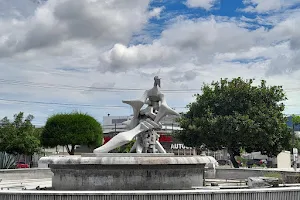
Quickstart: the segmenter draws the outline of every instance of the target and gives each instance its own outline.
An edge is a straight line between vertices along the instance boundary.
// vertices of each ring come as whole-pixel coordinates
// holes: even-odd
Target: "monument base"
[[[202,156],[196,156],[184,157],[159,154],[150,156],[146,156],[134,154],[124,154],[120,155],[106,154],[97,154],[92,157],[83,157],[88,155],[80,157],[69,156],[65,157],[55,157],[49,166],[54,174],[52,181],[52,187],[56,190],[171,190],[190,189],[195,186],[204,186],[204,165],[210,162],[215,162],[210,157]]]

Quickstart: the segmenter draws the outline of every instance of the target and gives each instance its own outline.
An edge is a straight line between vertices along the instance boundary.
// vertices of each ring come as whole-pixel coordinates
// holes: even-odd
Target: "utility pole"
[[[297,167],[298,153],[298,149],[297,148],[293,148],[293,167],[295,171],[297,171]]]

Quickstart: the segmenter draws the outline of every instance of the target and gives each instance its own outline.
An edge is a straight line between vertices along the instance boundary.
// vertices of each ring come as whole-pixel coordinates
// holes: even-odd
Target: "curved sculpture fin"
[[[116,148],[126,144],[130,142],[136,136],[142,132],[146,132],[144,131],[156,129],[161,127],[160,124],[156,123],[149,119],[146,119],[146,120],[142,122],[134,128],[128,131],[122,132],[112,138],[110,141],[103,145],[93,150],[95,151],[92,152],[97,153],[106,153]]]
[[[133,110],[133,115],[136,119],[139,115],[140,109],[143,107],[144,103],[143,101],[139,100],[130,100],[124,101],[124,100],[121,102],[128,104],[132,106]]]
[[[164,117],[167,115],[175,115],[179,116],[179,113],[178,113],[174,110],[168,106],[166,102],[163,94],[161,94],[161,97],[162,101],[157,114],[154,121],[157,123],[158,122]]]

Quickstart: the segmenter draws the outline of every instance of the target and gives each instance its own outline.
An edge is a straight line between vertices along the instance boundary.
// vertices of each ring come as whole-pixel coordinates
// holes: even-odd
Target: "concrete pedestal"
[[[56,157],[49,165],[54,175],[52,181],[52,187],[56,190],[169,190],[190,189],[194,186],[203,186],[204,182],[204,167],[206,163],[211,162],[211,160],[205,156],[200,156],[182,157],[160,154],[149,155],[127,154],[116,155],[110,154],[97,154],[95,155],[84,155],[81,157],[74,157],[70,156],[64,157]]]

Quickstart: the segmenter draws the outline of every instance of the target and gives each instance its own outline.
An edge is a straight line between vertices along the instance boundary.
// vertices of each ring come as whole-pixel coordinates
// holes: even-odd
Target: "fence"
[[[186,190],[170,191],[116,191],[106,192],[98,191],[100,192],[88,191],[81,192],[77,191],[4,191],[0,191],[0,199],[3,200],[62,200],[133,200],[200,200],[255,200],[281,200],[285,199],[292,200],[300,200],[300,188],[290,188],[257,189],[224,190],[192,190],[184,191]]]

